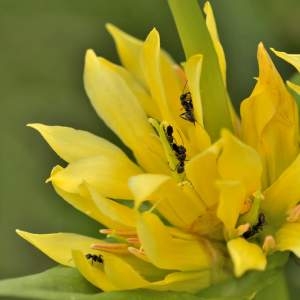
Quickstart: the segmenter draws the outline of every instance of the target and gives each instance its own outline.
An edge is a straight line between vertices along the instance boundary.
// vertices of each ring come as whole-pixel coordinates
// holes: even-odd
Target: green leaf
[[[17,278],[1,280],[0,283],[0,296],[10,296],[28,299],[77,299],[78,296],[95,293],[99,291],[85,280],[82,276],[76,269],[59,266],[37,274]]]
[[[216,285],[210,287],[198,293],[197,295],[205,298],[216,297],[220,295],[224,297],[236,297],[239,299],[257,299],[253,297],[258,293],[263,294],[263,291],[274,285],[282,277],[283,267],[286,263],[288,259],[288,253],[278,252],[268,257],[268,266],[266,271],[255,271],[249,272],[240,278],[232,278]],[[269,298],[264,298],[266,300]]]
[[[203,110],[204,126],[214,141],[218,139],[222,128],[232,129],[232,126],[229,107],[230,103],[230,100],[222,78],[221,72],[218,61],[217,55],[214,48],[212,40],[207,29],[204,17],[196,0],[168,0],[169,6],[173,15],[176,25],[185,53],[186,59],[195,54],[203,54],[203,62],[200,87]]]
[[[0,296],[11,297],[16,297],[21,299],[62,300],[111,300],[109,299],[120,300],[126,299],[135,300],[150,300],[154,299],[171,300],[245,300],[254,299],[253,296],[259,291],[278,280],[281,273],[281,267],[263,272],[251,272],[239,279],[234,278],[204,290],[195,295],[183,292],[163,292],[139,289],[141,290],[110,292],[101,292],[96,288],[88,283],[76,269],[59,266],[41,273],[13,279],[8,279],[0,281]],[[278,266],[276,262],[273,266]]]

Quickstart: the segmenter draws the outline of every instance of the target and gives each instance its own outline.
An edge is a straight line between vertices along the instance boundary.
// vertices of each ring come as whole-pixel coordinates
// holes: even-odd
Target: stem
[[[204,113],[204,124],[206,129],[211,136],[212,140],[216,140],[219,136],[221,128],[225,128],[232,129],[231,117],[230,115],[229,106],[230,100],[222,78],[217,56],[210,36],[206,26],[205,20],[196,0],[168,0],[169,6],[173,15],[176,25],[185,53],[186,59],[195,54],[201,54],[204,56],[200,84],[202,106]]]

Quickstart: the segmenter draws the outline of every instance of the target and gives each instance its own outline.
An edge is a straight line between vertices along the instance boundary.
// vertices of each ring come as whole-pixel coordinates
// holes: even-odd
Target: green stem
[[[217,56],[202,13],[196,0],[168,0],[169,6],[173,15],[177,28],[185,53],[186,59],[195,54],[201,54],[204,56],[202,70],[200,86],[201,92],[201,97],[204,114],[204,125],[213,140],[216,140],[219,136],[221,128],[227,128],[232,129],[232,125],[229,108],[230,100],[222,78]]]

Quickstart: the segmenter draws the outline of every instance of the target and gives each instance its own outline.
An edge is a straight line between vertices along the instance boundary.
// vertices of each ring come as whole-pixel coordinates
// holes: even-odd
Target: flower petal
[[[95,243],[103,241],[85,236],[72,233],[62,233],[40,234],[35,234],[19,230],[15,231],[23,238],[40,250],[52,259],[61,264],[69,266],[74,266],[74,263],[72,259],[72,250],[79,250],[85,253],[89,253],[91,249],[90,246]]]
[[[289,54],[285,52],[277,51],[275,49],[271,48],[272,51],[279,57],[292,65],[296,68],[299,73],[300,71],[300,54]]]
[[[125,155],[118,147],[104,139],[97,136],[88,132],[67,127],[59,126],[49,126],[41,124],[35,123],[26,125],[35,129],[43,136],[46,141],[59,156],[65,161],[70,162],[83,158],[91,156],[102,155],[109,157],[123,156]]]
[[[264,186],[269,185],[276,180],[281,173],[295,158],[298,152],[298,117],[297,106],[294,100],[287,90],[284,83],[281,78],[267,53],[261,43],[258,48],[259,75],[258,82],[250,97],[242,102],[241,109],[243,137],[247,144],[255,148],[262,157],[264,162]],[[282,151],[283,143],[286,150]]]
[[[119,290],[118,288],[111,283],[105,274],[102,266],[101,268],[91,264],[91,262],[87,260],[85,256],[81,251],[75,250],[72,252],[72,256],[76,267],[79,271],[90,283],[104,291],[110,291]],[[101,254],[104,258],[104,263],[106,259],[106,253],[104,252]]]
[[[54,188],[57,194],[61,197],[67,202],[71,205],[91,218],[95,219],[95,220],[109,228],[119,229],[123,229],[125,225],[120,221],[121,219],[116,220],[111,216],[107,210],[101,210],[96,204],[87,190],[85,184],[82,184],[79,188],[79,194],[70,193],[66,192],[53,182],[52,183]],[[64,169],[58,165],[52,171],[52,175]]]
[[[275,236],[276,244],[276,249],[280,251],[285,251],[289,250],[299,257],[300,257],[300,223],[285,223],[277,232]]]
[[[141,55],[143,42],[140,40],[126,33],[115,26],[111,24],[107,24],[106,27],[109,32],[112,36],[116,45],[118,52],[119,56],[123,66],[131,73],[136,77],[143,86],[147,86],[145,79],[143,70],[141,66]]]
[[[140,84],[132,74],[123,67],[112,63],[108,61],[106,61],[107,65],[107,67],[110,67],[112,71],[116,73],[123,79],[134,94],[148,116],[149,116],[156,119],[160,119],[159,111],[157,106],[155,102],[153,100],[148,93],[148,91]],[[100,63],[102,59],[104,58],[100,58]]]
[[[270,222],[276,222],[280,224],[286,216],[287,211],[298,203],[300,198],[300,154],[297,158],[281,175],[264,193],[265,198],[262,202],[262,207],[266,214]]]
[[[187,78],[190,91],[192,95],[193,101],[193,105],[195,118],[200,125],[203,126],[203,112],[201,100],[200,89],[199,90],[200,79],[202,67],[203,56],[199,54],[198,55],[194,55],[189,58],[185,64],[184,67]]]
[[[199,198],[193,197],[189,194],[184,192],[184,189],[181,189],[171,177],[161,175],[149,174],[144,174],[132,177],[129,179],[129,185],[134,195],[137,208],[142,202],[147,200],[152,202],[162,215],[171,223],[182,228],[190,229],[192,224],[194,223],[197,218],[205,213],[205,207],[201,202]]]
[[[176,272],[168,274],[164,279],[160,281],[154,282],[146,288],[163,291],[171,291],[186,292],[193,293],[198,291],[209,286],[211,282],[211,274],[210,270],[204,270],[200,272]]]
[[[260,187],[262,168],[261,161],[259,156],[254,149],[243,143],[236,138],[227,130],[222,130],[222,143],[223,147],[222,152],[218,160],[218,170],[221,178],[228,180],[237,180],[241,182],[245,187],[247,192],[251,194],[260,189]]]
[[[234,264],[234,271],[236,276],[239,277],[243,275],[246,271],[251,270],[265,270],[267,262],[266,258],[261,248],[257,245],[249,242],[242,238],[235,238],[237,239],[230,240],[227,245],[229,252]]]
[[[211,259],[207,249],[204,246],[199,239],[191,240],[186,240],[178,238],[172,238],[167,228],[160,220],[157,216],[151,213],[142,213],[137,224],[138,235],[144,250],[151,262],[158,267],[163,269],[187,271],[197,270],[207,268],[211,265]]]
[[[85,88],[93,106],[98,114],[104,121],[122,140],[133,152],[141,166],[148,170],[156,170],[160,172],[168,172],[167,163],[163,160],[164,156],[162,147],[158,138],[155,134],[153,129],[149,123],[146,115],[134,94],[130,88],[118,73],[114,71],[106,60],[97,58],[95,54],[92,50],[87,50],[84,77]]]
[[[218,218],[223,222],[226,229],[230,238],[234,231],[241,209],[243,203],[246,197],[246,191],[243,185],[238,181],[221,181],[217,183],[220,190],[220,196],[218,205],[217,214]]]
[[[114,285],[118,287],[118,289],[124,290],[140,288],[145,287],[150,283],[142,277],[133,267],[120,257],[113,255],[108,255],[105,257],[104,268],[105,274],[109,280]]]
[[[216,180],[219,178],[217,167],[217,159],[219,155],[220,149],[220,144],[215,144],[210,147],[194,157],[189,161],[186,164],[185,168],[187,177],[191,182],[193,186],[207,207],[213,207],[217,203],[219,195],[218,190],[215,185]]]
[[[156,103],[159,108],[161,117],[169,123],[173,123],[173,117],[171,116],[167,101],[162,78],[160,66],[160,38],[158,33],[156,29],[153,29],[149,34],[146,39],[143,46],[143,64],[144,72],[147,84],[150,90],[152,97],[156,102]]]
[[[135,227],[136,219],[136,214],[134,210],[113,200],[107,198],[98,193],[95,189],[90,186],[87,185],[87,189],[88,189],[92,199],[98,210],[106,216],[110,217],[112,221],[116,224],[120,223],[123,227],[123,229],[127,227],[129,228],[133,228]],[[115,224],[114,226],[110,226],[110,228],[116,228]]]
[[[56,173],[51,175],[50,180],[61,189],[69,193],[77,194],[80,193],[79,186],[85,182],[94,187],[102,196],[120,199],[131,199],[132,197],[127,185],[127,181],[129,177],[140,173],[140,169],[125,156],[115,157],[115,159],[109,159],[104,156],[95,156],[81,159],[69,164],[67,167]]]

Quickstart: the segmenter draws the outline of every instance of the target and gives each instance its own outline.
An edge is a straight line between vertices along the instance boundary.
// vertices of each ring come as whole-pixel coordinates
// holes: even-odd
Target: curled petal
[[[242,238],[235,238],[237,239],[230,240],[227,244],[228,249],[231,257],[234,264],[234,271],[236,276],[239,277],[243,275],[246,271],[251,270],[265,270],[267,262],[266,258],[261,248],[257,245],[249,242]]]
[[[71,163],[64,169],[51,175],[50,180],[58,187],[69,193],[77,194],[80,193],[80,186],[85,182],[96,189],[101,194],[108,197],[120,199],[130,199],[132,197],[127,185],[127,181],[129,177],[141,173],[140,169],[124,155],[110,159],[104,156],[99,156],[84,158]]]
[[[91,264],[91,262],[87,260],[85,256],[82,252],[78,250],[73,250],[72,255],[76,267],[79,271],[90,283],[104,291],[111,291],[120,290],[115,286],[113,285],[107,277],[103,270],[103,265],[102,267],[96,266]],[[104,262],[106,259],[106,255],[104,251],[101,255],[103,256]]]
[[[60,188],[60,187],[53,182],[53,186],[57,194],[61,197],[67,202],[71,205],[91,218],[108,227],[116,229],[123,229],[126,225],[120,222],[120,220],[116,220],[110,216],[112,215],[107,213],[109,211],[101,209],[101,207],[97,206],[95,202],[92,198],[90,194],[87,190],[85,184],[82,184],[79,188],[79,193],[69,193]],[[64,168],[57,166],[52,171],[52,175],[60,171]]]

